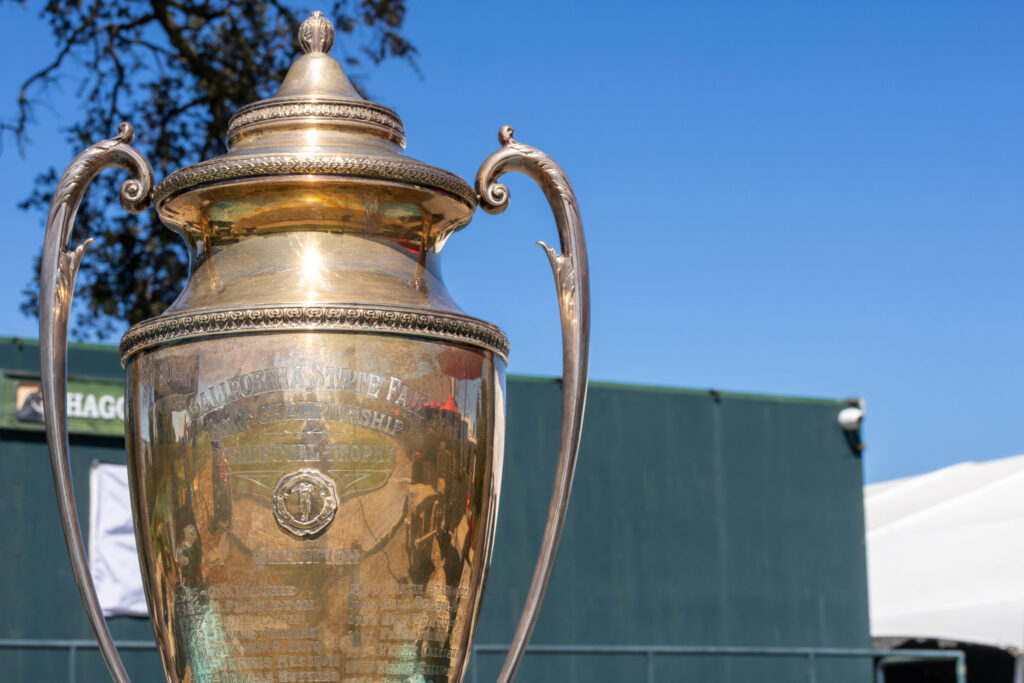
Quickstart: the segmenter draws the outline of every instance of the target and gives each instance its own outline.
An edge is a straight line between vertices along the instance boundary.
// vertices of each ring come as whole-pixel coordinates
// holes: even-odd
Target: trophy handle
[[[60,517],[76,583],[89,620],[110,673],[117,683],[129,683],[128,678],[106,625],[88,566],[73,490],[66,416],[67,384],[66,364],[69,316],[75,280],[85,249],[93,240],[89,239],[71,250],[68,246],[77,210],[89,184],[102,170],[114,166],[128,171],[131,176],[120,188],[120,202],[129,212],[140,212],[149,205],[154,174],[145,158],[131,146],[135,130],[129,123],[120,123],[118,136],[91,146],[77,156],[61,176],[51,204],[46,226],[40,276],[39,321],[41,377],[44,419]]]
[[[561,319],[563,347],[563,397],[560,448],[554,489],[540,551],[523,612],[510,649],[499,676],[499,683],[508,683],[515,675],[536,622],[549,580],[567,509],[579,447],[588,376],[590,309],[587,253],[577,198],[564,172],[553,159],[537,149],[513,140],[513,128],[504,125],[498,133],[502,148],[483,161],[476,177],[476,189],[482,209],[491,214],[503,213],[509,202],[509,190],[497,180],[507,171],[518,171],[530,176],[542,189],[553,212],[559,232],[561,255],[543,242],[538,242],[549,258],[554,275]]]

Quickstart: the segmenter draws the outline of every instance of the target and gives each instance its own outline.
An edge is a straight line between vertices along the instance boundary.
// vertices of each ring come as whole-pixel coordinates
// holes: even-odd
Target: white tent
[[[1018,657],[1017,681],[1021,681],[1021,655],[1024,650],[1024,455],[981,463],[967,462],[922,475],[867,486],[865,490],[871,629],[872,637],[910,637],[943,639],[1000,647]]]

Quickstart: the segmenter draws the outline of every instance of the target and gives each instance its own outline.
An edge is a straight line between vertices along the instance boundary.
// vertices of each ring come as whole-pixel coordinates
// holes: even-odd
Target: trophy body
[[[353,333],[283,332],[201,340],[142,352],[129,362],[129,454],[139,546],[151,612],[166,666],[180,681],[219,681],[218,673],[248,674],[251,681],[390,680],[459,680],[467,661],[494,525],[500,460],[502,361],[492,353],[442,342]]]
[[[466,665],[493,536],[503,435],[503,339],[498,329],[443,309],[450,302],[439,280],[402,245],[326,229],[247,236],[220,248],[197,269],[176,308],[126,336],[127,432],[135,518],[150,610],[166,667],[179,681],[298,681],[459,680]],[[347,282],[359,282],[362,295],[374,290],[388,304],[338,304]],[[170,321],[179,337],[154,342],[146,331]],[[256,275],[241,265],[269,252],[277,257]],[[461,338],[445,332],[447,322],[464,324]],[[414,336],[423,320],[434,323],[430,336]],[[214,317],[227,328],[233,318],[240,329],[217,329]],[[245,292],[241,301],[228,299],[223,292]],[[273,306],[260,300],[300,302]],[[420,270],[420,287],[408,285]]]
[[[148,163],[131,147],[132,127],[82,152],[61,178],[48,221],[41,278],[40,334],[44,414],[62,522],[80,594],[111,674],[118,683],[128,682],[92,588],[71,488],[65,415],[67,323],[75,276],[86,244],[68,250],[75,211],[89,181],[105,167],[120,166],[133,175],[121,188],[122,205],[137,212],[152,202],[164,224],[184,237],[192,269],[182,294],[164,314],[130,328],[120,344],[126,375],[126,438],[135,529],[148,604],[167,679],[174,683],[281,683],[327,681],[354,683],[456,683],[465,676],[492,549],[501,477],[504,434],[504,376],[509,343],[498,327],[462,313],[445,288],[440,269],[441,248],[453,233],[468,224],[477,205],[494,214],[506,208],[509,192],[497,179],[508,170],[521,170],[539,182],[555,214],[563,253],[543,245],[554,272],[562,323],[564,360],[562,432],[554,493],[533,582],[500,681],[512,679],[538,614],[564,519],[579,443],[587,374],[589,303],[586,254],[575,196],[559,166],[540,151],[514,141],[507,126],[498,137],[503,146],[482,164],[474,190],[458,176],[405,157],[403,124],[393,111],[359,97],[329,52],[334,28],[317,12],[299,28],[303,51],[275,96],[239,109],[228,128],[228,154],[173,172],[154,189]]]

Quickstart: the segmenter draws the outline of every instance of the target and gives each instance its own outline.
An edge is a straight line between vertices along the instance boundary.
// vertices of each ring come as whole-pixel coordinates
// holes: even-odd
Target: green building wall
[[[554,574],[531,645],[628,645],[869,647],[861,462],[838,427],[836,416],[846,403],[618,385],[591,383],[579,464],[571,506]],[[91,639],[72,579],[57,516],[45,440],[39,432],[0,430],[0,473],[6,485],[0,505],[0,639]],[[550,496],[557,449],[561,395],[558,381],[513,377],[508,379],[508,430],[496,547],[476,643],[501,645],[511,639],[531,575]],[[653,659],[654,680],[711,682],[808,680],[806,659],[703,655],[659,655]],[[529,654],[520,670],[519,681],[606,682],[644,681],[649,662],[641,655]],[[65,650],[0,649],[0,679],[26,682],[67,680],[69,661]],[[73,466],[80,516],[87,520],[89,466],[92,461],[125,462],[122,439],[79,435],[72,437]],[[75,344],[70,353],[71,377],[120,379],[122,375],[115,348]],[[38,346],[34,341],[0,340],[0,370],[38,374]],[[817,681],[870,681],[870,663],[849,657],[817,661]],[[122,653],[133,681],[159,680],[159,662],[152,650]],[[80,650],[74,658],[77,683],[110,680],[96,650]],[[148,620],[119,618],[108,620],[115,639],[153,641]],[[504,656],[494,653],[477,653],[468,680],[493,681]]]

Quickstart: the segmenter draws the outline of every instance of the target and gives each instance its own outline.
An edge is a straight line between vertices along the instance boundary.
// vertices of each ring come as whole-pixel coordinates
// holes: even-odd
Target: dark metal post
[[[874,677],[875,683],[885,683],[886,679],[884,665],[884,658],[874,658],[873,663]]]

